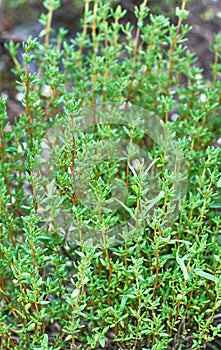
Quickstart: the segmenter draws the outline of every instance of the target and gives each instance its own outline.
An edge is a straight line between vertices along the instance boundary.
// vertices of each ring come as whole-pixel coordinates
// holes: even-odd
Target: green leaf
[[[31,305],[31,304],[32,303],[29,303],[25,305],[25,309],[27,313],[29,309],[30,309]]]
[[[45,333],[42,341],[42,346],[47,347],[48,345],[48,335],[46,334]]]
[[[105,346],[105,338],[103,338],[99,340],[99,342],[102,348],[106,347]]]
[[[221,188],[221,177],[220,177],[217,183],[217,187]]]
[[[132,219],[136,220],[136,217],[133,211],[133,210],[128,207],[122,202],[117,198],[115,198],[116,201],[120,204],[121,204],[122,207],[130,214],[131,218],[134,218]]]
[[[27,331],[33,331],[35,328],[35,323],[32,322],[32,324],[31,322],[27,328]]]
[[[78,289],[74,289],[72,293],[71,292],[71,297],[72,299],[76,299],[79,294],[79,290]]]
[[[121,301],[120,308],[122,311],[124,309],[127,301],[128,297],[127,295],[124,295]]]
[[[188,258],[189,254],[187,254],[182,258],[179,257],[179,250],[178,248],[176,255],[176,260],[182,271],[184,276],[184,280],[186,281],[189,277],[189,274],[188,273],[185,265],[184,262]]]
[[[199,269],[195,269],[195,273],[196,275],[204,278],[208,280],[212,281],[216,283],[218,282],[218,278],[215,276],[209,273],[202,271],[204,270]]]

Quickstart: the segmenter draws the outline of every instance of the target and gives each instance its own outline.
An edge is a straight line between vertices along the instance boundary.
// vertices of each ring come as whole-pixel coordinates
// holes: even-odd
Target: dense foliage
[[[37,39],[30,38],[23,45],[22,62],[17,56],[18,45],[11,42],[7,46],[14,61],[18,90],[25,110],[11,125],[7,119],[6,100],[1,100],[0,115],[0,293],[0,323],[1,349],[116,349],[201,349],[220,332],[220,327],[213,324],[214,316],[220,311],[221,295],[220,227],[221,187],[220,181],[221,158],[220,142],[221,62],[221,35],[215,35],[212,47],[215,62],[211,62],[213,81],[205,81],[194,54],[188,51],[185,36],[191,30],[183,22],[188,15],[183,1],[182,7],[176,9],[177,25],[171,24],[169,19],[149,12],[146,1],[139,7],[135,7],[136,27],[129,23],[121,24],[126,13],[118,6],[114,11],[106,1],[86,1],[81,33],[69,41],[65,40],[66,32],[62,27],[56,34],[51,26],[53,13],[60,5],[59,0],[45,0],[44,5],[47,10],[40,19],[43,28]],[[51,157],[47,163],[49,174],[44,178],[41,166],[42,142],[45,148],[51,146]],[[176,164],[173,147],[180,151],[178,164],[183,164],[179,173],[185,178],[176,182],[176,171],[169,165],[172,160]],[[161,127],[166,131],[162,139],[169,135],[168,146],[150,136],[160,134]],[[148,164],[136,161],[136,148],[149,160]],[[156,177],[160,186],[160,197],[154,203]],[[118,150],[120,144],[120,153],[107,156],[109,151]],[[111,201],[111,195],[117,197],[117,207]],[[115,147],[105,149],[105,140]],[[114,180],[116,191],[111,193],[111,184]],[[146,171],[155,165],[155,174]],[[118,188],[123,185],[123,190],[118,198]],[[105,119],[112,112],[112,120]],[[127,140],[123,150],[122,140]],[[181,198],[176,198],[177,192],[181,193]],[[122,200],[125,188],[127,196]],[[147,197],[151,189],[153,197]],[[75,226],[71,229],[72,219]]]

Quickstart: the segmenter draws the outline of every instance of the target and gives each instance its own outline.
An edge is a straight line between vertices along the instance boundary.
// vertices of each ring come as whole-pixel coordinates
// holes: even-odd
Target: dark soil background
[[[13,121],[14,117],[18,115],[22,112],[22,107],[17,98],[18,97],[15,88],[15,79],[13,75],[10,71],[13,66],[12,62],[7,52],[4,47],[4,43],[10,40],[23,43],[31,35],[36,38],[42,27],[38,22],[39,14],[45,11],[42,4],[44,0],[29,0],[25,1],[17,0],[3,0],[0,4],[0,94],[4,97],[8,97],[8,112],[10,121]],[[187,45],[191,51],[195,52],[198,57],[197,65],[203,69],[204,75],[207,79],[211,78],[210,64],[213,60],[213,54],[210,50],[210,44],[213,40],[215,33],[221,32],[221,20],[217,15],[221,10],[221,0],[187,0],[187,8],[189,11],[189,17],[185,22],[192,26],[190,34],[189,32]],[[79,20],[83,12],[82,5],[83,1],[73,0],[61,0],[62,4],[61,8],[55,12],[53,23],[54,27],[62,26],[69,30],[68,37],[74,37],[79,27]],[[156,2],[155,0],[149,0],[148,5],[153,13],[165,15],[170,17],[172,22],[176,22],[175,11],[176,6],[181,6],[181,0],[161,0]],[[142,0],[122,0],[112,5],[116,7],[119,2],[128,12],[125,20],[134,21],[134,6],[142,3]],[[24,4],[18,6],[19,2]]]
[[[3,44],[11,40],[22,43],[31,35],[35,38],[41,30],[41,26],[38,22],[39,15],[44,9],[42,5],[43,0],[27,0],[25,4],[13,7],[11,3],[18,4],[20,0],[3,0],[0,10],[0,93],[2,97],[8,97],[8,111],[9,119],[12,123],[15,117],[19,115],[23,110],[15,88],[15,78],[10,71],[13,66],[12,62]],[[221,0],[189,0],[186,7],[189,11],[189,17],[185,22],[192,26],[192,29],[188,36],[188,40],[187,44],[190,50],[198,56],[197,66],[203,68],[204,75],[206,79],[211,79],[211,73],[210,65],[213,61],[213,54],[210,48],[210,44],[214,39],[214,33],[221,33],[221,20],[217,15],[221,10]],[[62,26],[69,30],[68,37],[74,37],[79,27],[79,19],[83,13],[82,8],[77,0],[62,0],[62,7],[55,13],[53,26],[57,27]],[[153,0],[149,0],[149,6],[153,13],[165,15],[170,17],[172,22],[176,22],[175,11],[175,7],[181,5],[181,0],[163,0],[157,1]],[[135,5],[139,5],[143,0],[122,0],[117,3],[121,3],[122,7],[128,10],[127,19],[134,22],[133,10]],[[208,345],[206,349],[221,349],[221,341],[217,340]],[[221,323],[221,316],[216,318],[216,323]]]

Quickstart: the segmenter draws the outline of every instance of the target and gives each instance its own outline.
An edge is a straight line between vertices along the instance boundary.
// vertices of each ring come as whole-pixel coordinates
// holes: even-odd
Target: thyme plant
[[[211,62],[213,81],[205,81],[202,70],[197,65],[197,57],[187,49],[185,36],[191,29],[184,22],[188,15],[184,1],[176,10],[177,24],[171,24],[169,18],[149,12],[146,0],[133,10],[138,23],[121,24],[126,12],[119,5],[113,10],[109,2],[84,0],[85,8],[80,31],[74,39],[66,39],[67,32],[61,27],[56,34],[52,25],[53,13],[61,5],[59,0],[45,0],[45,11],[40,18],[42,29],[38,38],[30,38],[23,45],[22,62],[17,58],[18,44],[10,42],[7,46],[13,60],[17,88],[23,97],[24,112],[10,124],[7,119],[6,99],[0,100],[0,265],[0,349],[52,349],[56,350],[75,349],[201,349],[220,334],[220,325],[214,325],[214,318],[220,311],[221,295],[220,226],[221,188],[220,113],[221,35],[215,35],[211,48],[214,52],[214,62]],[[118,109],[134,107],[160,119],[179,149],[185,164],[187,189],[182,195],[177,216],[171,221],[167,217],[176,209],[173,201],[175,174],[167,165],[169,160],[162,147],[144,133],[142,115],[133,114],[125,125],[121,125],[117,119],[109,123],[101,122],[102,108],[111,103]],[[162,194],[157,205],[151,211],[146,195],[150,189],[154,190],[145,168],[145,163],[132,161],[133,145],[139,148],[154,166]],[[42,148],[47,151],[45,139],[54,140],[57,136],[48,134],[49,130],[57,130],[59,125],[62,147],[51,148],[57,162],[51,167],[50,158],[47,165],[47,184],[42,183],[43,177],[39,173]],[[118,156],[107,157],[109,149],[99,156],[105,140],[117,147],[123,138],[132,148],[125,147]],[[67,223],[70,217],[77,223],[78,239],[67,232]],[[117,196],[120,184],[126,188],[126,199]],[[86,109],[94,122],[90,125],[83,118]],[[78,191],[79,182],[84,189],[84,181],[88,180],[88,192]],[[120,239],[113,243],[112,239],[118,229],[121,224]],[[112,196],[118,198],[118,205],[108,207]],[[110,189],[114,178],[117,182],[114,196]],[[81,196],[90,193],[89,203]],[[157,124],[151,124],[154,131]],[[95,231],[97,239],[94,244]]]

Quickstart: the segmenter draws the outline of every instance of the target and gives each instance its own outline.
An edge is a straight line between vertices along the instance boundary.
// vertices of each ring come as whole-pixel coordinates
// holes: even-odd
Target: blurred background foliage
[[[37,16],[43,8],[43,0],[2,0],[2,4],[5,12],[10,20],[11,18],[16,22],[21,22],[25,20],[26,14],[33,16]],[[175,11],[176,6],[181,6],[181,0],[163,0],[157,1],[153,0],[149,0],[148,5],[150,7],[151,11],[157,14],[162,14],[166,16],[174,17]],[[113,0],[105,0],[113,6],[120,4],[130,12],[133,12],[133,6],[137,6],[141,4],[142,0],[123,0],[119,1]],[[72,11],[76,13],[82,13],[84,6],[84,0],[63,0],[62,2],[63,6],[67,6],[68,10],[72,7]],[[13,11],[19,8],[23,12],[24,16],[19,17],[17,16],[13,16]],[[195,2],[192,0],[186,0],[187,5]],[[198,0],[199,5],[203,0]],[[68,11],[67,16],[69,17]]]

